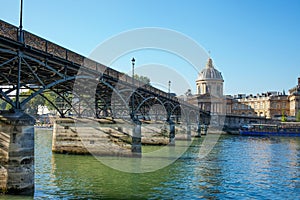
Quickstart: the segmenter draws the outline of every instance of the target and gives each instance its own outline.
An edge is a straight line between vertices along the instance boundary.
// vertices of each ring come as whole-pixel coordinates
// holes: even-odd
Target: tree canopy
[[[146,84],[150,84],[150,78],[149,78],[145,76],[141,76],[137,74],[135,74],[134,77],[135,79],[140,81]]]
[[[299,109],[296,115],[296,121],[299,122],[300,122],[300,111]]]
[[[50,110],[54,110],[55,108],[49,101],[53,102],[55,102],[57,97],[57,96],[54,92],[50,91],[42,94],[49,100],[48,102],[47,100],[40,95],[38,95],[31,99],[24,107],[25,112],[31,115],[36,116],[38,112],[38,107],[41,106],[48,106],[46,107]],[[12,108],[12,106],[8,103],[1,99],[0,100],[0,109],[8,110]],[[20,101],[24,100],[25,99],[33,93],[35,91],[29,90],[28,91],[22,92],[20,95]],[[11,100],[15,101],[15,97]]]

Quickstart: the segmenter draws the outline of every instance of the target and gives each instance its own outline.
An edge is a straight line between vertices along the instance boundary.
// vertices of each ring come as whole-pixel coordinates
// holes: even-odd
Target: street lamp
[[[135,117],[134,106],[134,99],[135,85],[134,70],[135,60],[133,57],[131,61],[132,63],[132,103],[131,101],[132,105],[131,118],[133,122],[134,126],[133,126],[131,151],[133,152],[135,156],[141,157],[142,153],[141,140],[141,123],[138,118],[139,117]]]
[[[169,139],[169,143],[171,146],[175,145],[175,127],[174,123],[171,118],[171,107],[169,103],[167,106],[167,121],[169,124],[170,128]],[[169,79],[168,84],[168,92],[169,100],[171,103],[171,94],[170,92],[171,82]]]
[[[132,114],[132,118],[134,118],[134,83],[135,85],[134,78],[134,69],[135,61],[134,56],[131,61],[132,63],[132,107],[131,105],[132,109],[132,113],[130,114]]]
[[[132,74],[133,86],[134,84],[134,69],[135,61],[134,56],[131,61],[132,63]]]
[[[167,109],[167,113],[168,117],[167,121],[171,120],[170,119],[170,114],[171,116],[170,110],[171,108],[169,104],[168,103]],[[171,97],[170,92],[171,81],[169,79],[168,84],[168,97],[170,98]],[[169,100],[170,102],[170,99]]]
[[[171,81],[169,79],[168,86],[168,91],[170,97],[170,91]]]
[[[19,31],[19,39],[18,37],[19,42],[23,42],[23,0],[21,0],[20,5],[20,16]]]

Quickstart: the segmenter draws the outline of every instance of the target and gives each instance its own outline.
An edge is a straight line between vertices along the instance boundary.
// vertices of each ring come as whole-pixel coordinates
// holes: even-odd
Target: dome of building
[[[223,78],[221,74],[222,73],[218,71],[218,70],[213,67],[212,60],[213,59],[209,58],[205,68],[199,73],[198,80],[212,80],[210,79],[219,80],[223,80]]]
[[[224,81],[222,76],[220,72],[216,69],[214,67],[212,63],[212,59],[210,58],[209,58],[205,68],[200,72],[197,81],[196,79],[197,94],[203,95],[205,94],[209,94],[215,96],[223,96],[223,83]]]

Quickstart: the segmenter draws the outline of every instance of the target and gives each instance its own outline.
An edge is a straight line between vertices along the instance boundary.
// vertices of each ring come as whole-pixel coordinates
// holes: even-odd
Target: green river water
[[[35,133],[35,190],[34,199],[181,199],[296,199],[300,199],[300,138],[264,137],[247,137],[228,135],[221,135],[205,157],[199,157],[199,152],[204,143],[205,137],[195,139],[188,149],[181,157],[171,164],[161,169],[152,172],[142,173],[128,173],[113,169],[105,165],[93,156],[88,156],[53,154],[51,151],[52,131],[40,129]],[[32,197],[1,195],[0,199],[32,199]],[[153,151],[162,147],[144,146],[143,152]],[[177,141],[176,146],[185,142]]]

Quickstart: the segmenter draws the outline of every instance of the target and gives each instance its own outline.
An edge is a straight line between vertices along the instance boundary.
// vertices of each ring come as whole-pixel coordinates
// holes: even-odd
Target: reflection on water
[[[118,171],[129,173],[144,173],[153,172],[166,167],[175,162],[179,158],[188,150],[191,145],[192,141],[186,141],[180,140],[182,141],[177,141],[175,146],[168,146],[170,145],[162,146],[147,146],[143,147],[143,153],[141,158],[116,157],[111,157],[95,156],[102,163],[107,166]]]
[[[229,198],[250,199],[298,199],[300,192],[300,138],[283,138],[279,137],[275,138],[231,136],[222,136],[209,154],[203,158],[199,158],[199,151],[204,138],[197,139],[183,156],[171,165],[154,172],[138,174],[122,172],[110,168],[100,162],[92,156],[83,156],[52,154],[51,149],[52,134],[48,131],[36,132],[36,150],[35,199],[151,199],[225,199]],[[143,147],[145,151],[151,151],[158,147]],[[1,197],[6,199],[8,196]]]

